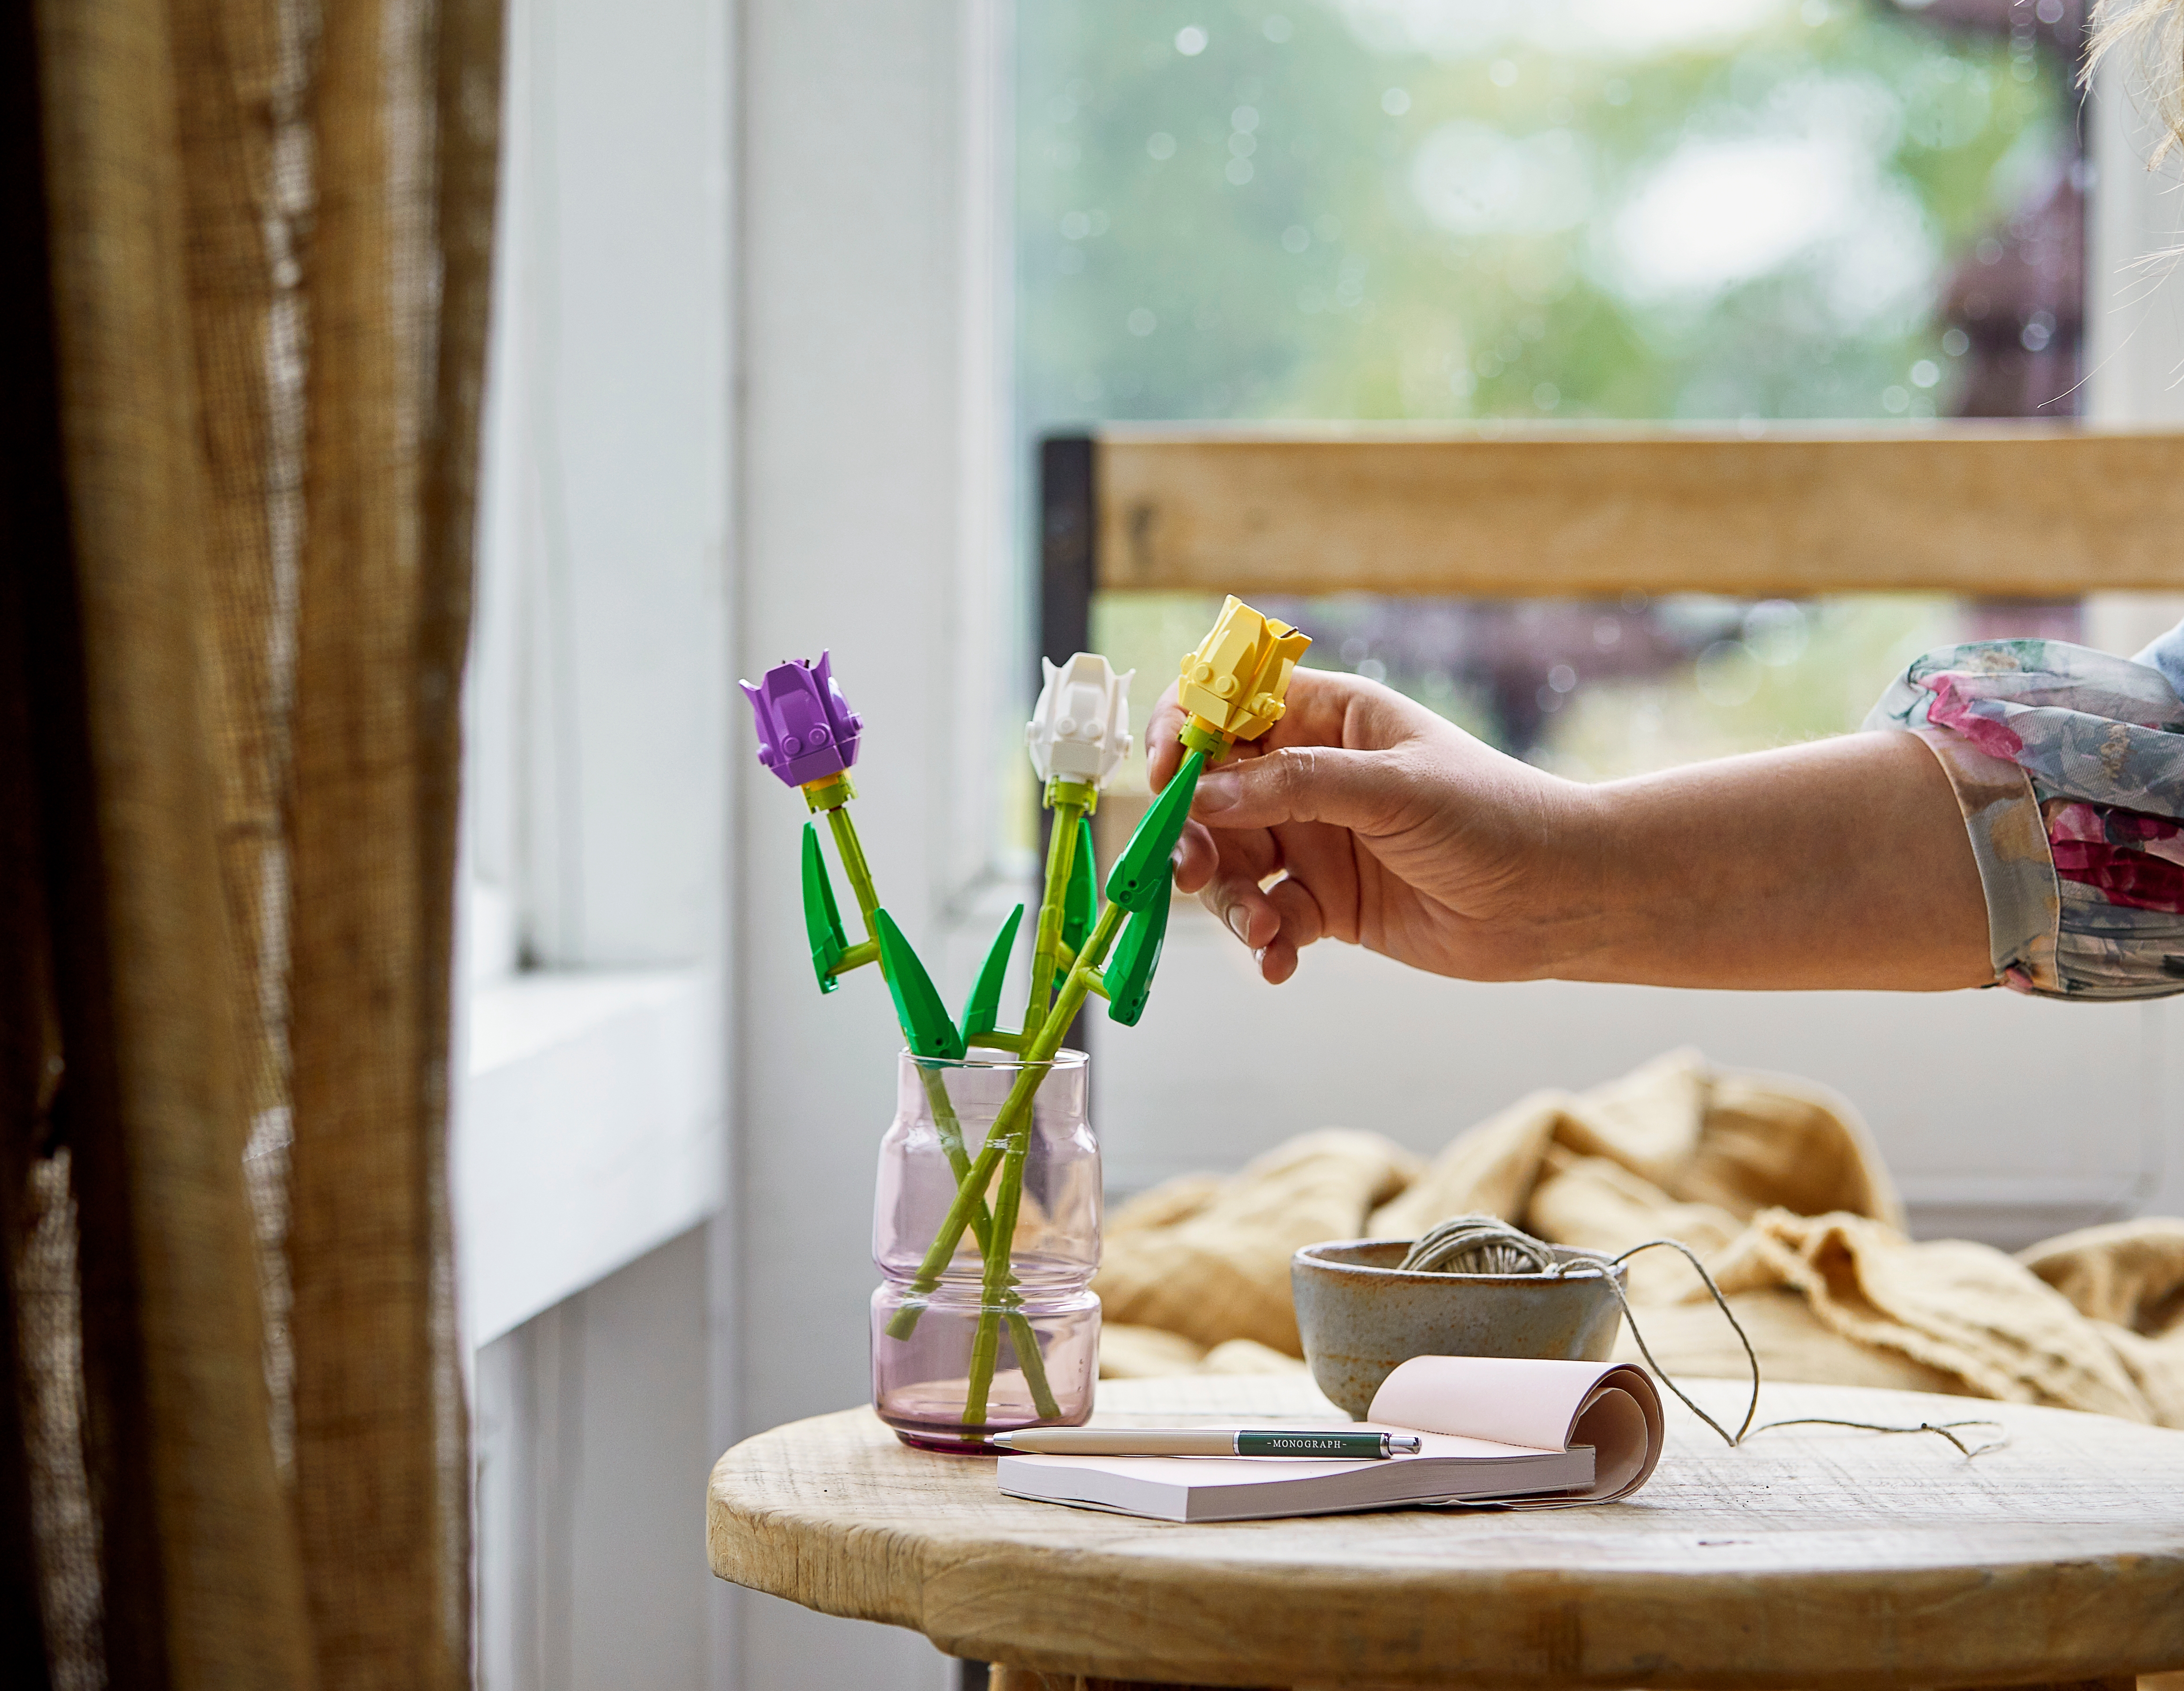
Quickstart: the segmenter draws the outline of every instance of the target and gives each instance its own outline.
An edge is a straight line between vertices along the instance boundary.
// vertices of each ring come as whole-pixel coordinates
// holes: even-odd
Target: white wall
[[[482,1561],[477,1618],[481,1683],[490,1691],[621,1691],[623,1687],[694,1691],[706,1682],[715,1644],[708,1628],[713,1582],[705,1562],[700,1498],[715,1451],[707,1415],[706,1248],[702,1231],[692,1231],[627,1265],[493,1342],[479,1353],[476,1373],[478,1534],[498,1552]]]
[[[2087,113],[2088,147],[2097,176],[2089,223],[2086,286],[2088,414],[2101,422],[2172,426],[2184,421],[2184,281],[2175,275],[2184,237],[2184,153],[2173,152],[2158,170],[2145,164],[2161,135],[2127,64],[2113,59],[2103,66]]]
[[[972,0],[744,0],[741,39],[739,673],[830,647],[846,696],[866,720],[855,806],[886,906],[937,967],[943,911],[983,844],[974,785],[983,777],[975,696],[1019,659],[975,613],[1002,582],[994,569],[995,220],[1001,212],[990,143],[999,8]],[[805,806],[745,756],[738,720],[734,1085],[743,1423],[749,1430],[866,1401],[870,1201],[875,1148],[892,1109],[896,1033],[883,984],[866,970],[824,1000],[813,988],[799,909],[797,853]],[[744,1597],[739,1683],[751,1691],[801,1686],[936,1687],[947,1683],[945,1661],[916,1635]]]
[[[659,0],[633,9],[603,0],[515,0],[510,8],[501,216],[488,388],[476,631],[470,680],[474,865],[482,879],[510,890],[529,961],[551,968],[687,964],[716,957],[722,908],[722,771],[727,727],[726,556],[728,519],[728,0]]]
[[[2103,66],[2096,98],[2088,109],[2089,148],[2098,175],[2088,222],[2086,410],[2089,418],[2107,424],[2173,427],[2184,421],[2184,279],[2175,274],[2184,244],[2184,153],[2173,153],[2157,170],[2146,165],[2160,133],[2143,98],[2133,95],[2130,67],[2113,59]],[[2086,639],[2103,649],[2130,654],[2184,617],[2184,594],[2109,594],[2090,595],[2086,606]],[[2179,1175],[2165,1208],[2184,1209],[2184,1175]]]

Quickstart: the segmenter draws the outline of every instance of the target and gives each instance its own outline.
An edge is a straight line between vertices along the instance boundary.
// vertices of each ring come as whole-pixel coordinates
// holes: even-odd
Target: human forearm
[[[1560,779],[1501,754],[1388,689],[1356,678],[1298,672],[1286,717],[1263,745],[1203,778],[1178,862],[1177,885],[1201,896],[1255,954],[1265,979],[1286,980],[1306,948],[1324,938],[1357,943],[1424,970],[1475,979],[1569,979],[1706,987],[1952,989],[1993,979],[1982,882],[1950,781],[1927,746],[1911,734],[1866,733],[1593,787]]]
[[[1570,809],[1574,831],[1557,873],[1564,919],[1552,924],[1554,953],[1541,958],[1537,973],[1573,979],[1710,987],[1944,990],[1984,984],[1993,978],[1981,879],[1949,782],[1928,748],[1908,734],[1861,734],[1794,748],[1705,763],[1585,790]]]

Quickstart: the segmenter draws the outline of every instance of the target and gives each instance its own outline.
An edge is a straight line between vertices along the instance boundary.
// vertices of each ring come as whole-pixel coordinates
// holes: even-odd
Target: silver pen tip
[[[1416,1436],[1404,1435],[1389,1435],[1387,1438],[1388,1447],[1391,1452],[1404,1454],[1416,1454],[1422,1448],[1422,1440]]]

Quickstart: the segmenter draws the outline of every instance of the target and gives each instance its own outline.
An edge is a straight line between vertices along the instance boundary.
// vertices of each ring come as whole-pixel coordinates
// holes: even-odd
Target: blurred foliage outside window
[[[1898,420],[2075,410],[2083,173],[2071,87],[2081,20],[2069,0],[1934,0],[1916,8],[1865,0],[1028,0],[1017,8],[1018,410],[1025,436],[1121,420],[1524,421]],[[1340,597],[1283,608],[1318,639],[1311,661],[1383,678],[1480,734],[1546,765],[1593,779],[1852,728],[1906,659],[1995,619],[1947,599],[1908,596],[1759,605],[1696,598],[1490,604]],[[1096,645],[1137,675],[1132,708],[1139,723],[1212,611],[1196,598],[1108,594],[1096,608]],[[2029,633],[2072,633],[2072,612],[2055,607],[2003,619]]]

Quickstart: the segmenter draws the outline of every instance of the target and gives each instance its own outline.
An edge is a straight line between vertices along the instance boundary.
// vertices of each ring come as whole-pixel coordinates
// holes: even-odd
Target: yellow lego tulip
[[[1284,700],[1295,664],[1312,640],[1279,620],[1267,617],[1232,595],[1228,597],[1213,628],[1197,649],[1181,660],[1178,700],[1190,719],[1183,735],[1185,744],[1216,757],[1235,740],[1256,739],[1282,717]]]

